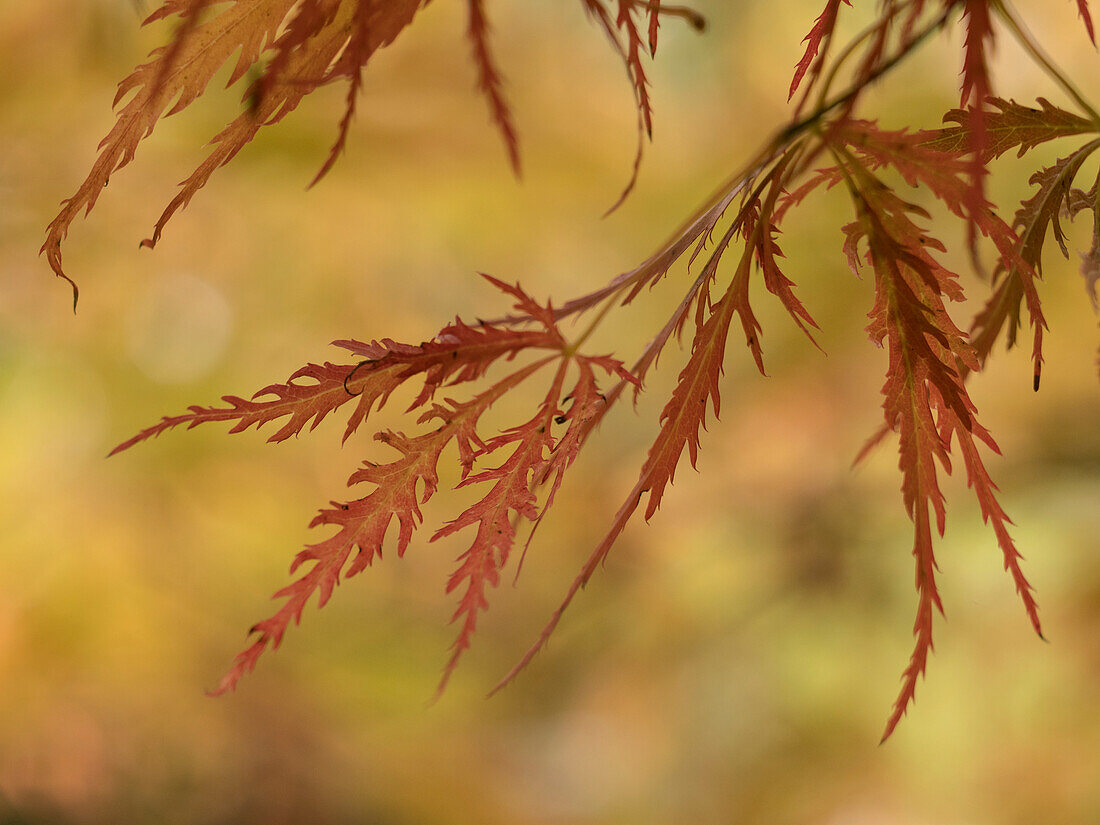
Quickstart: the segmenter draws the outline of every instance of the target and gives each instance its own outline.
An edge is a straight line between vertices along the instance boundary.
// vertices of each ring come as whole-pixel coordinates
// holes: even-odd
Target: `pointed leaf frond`
[[[480,459],[509,447],[515,448],[502,464],[465,477],[460,486],[491,484],[486,495],[433,535],[432,542],[473,526],[476,530],[471,546],[460,556],[460,565],[450,578],[446,588],[448,593],[464,586],[464,592],[451,621],[462,620],[459,635],[452,647],[452,655],[446,665],[436,694],[443,692],[462,655],[469,647],[481,612],[488,608],[487,588],[496,586],[499,582],[500,572],[507,564],[516,536],[512,515],[534,522],[539,518],[536,490],[555,445],[553,425],[560,413],[559,404],[567,362],[562,361],[544,401],[531,419],[483,443],[476,457]]]
[[[423,406],[440,387],[480,379],[497,360],[513,358],[518,352],[531,348],[559,349],[562,341],[557,331],[527,331],[502,329],[489,326],[474,328],[457,319],[432,340],[416,347],[387,339],[369,344],[348,340],[333,342],[364,359],[357,365],[309,364],[294,373],[286,383],[267,386],[248,400],[235,396],[225,396],[228,407],[192,406],[188,413],[167,417],[114,448],[111,455],[183,424],[189,428],[214,421],[235,421],[231,434],[289,416],[289,420],[267,440],[277,443],[299,433],[307,423],[313,430],[328,414],[352,399],[357,399],[343,436],[346,441],[373,409],[381,409],[395,389],[413,377],[423,375],[423,388],[408,409]]]
[[[1091,16],[1090,10],[1088,6],[1088,0],[1076,0],[1078,11],[1086,30],[1088,37],[1095,47],[1096,44],[1094,25]]]
[[[345,111],[338,125],[337,137],[321,167],[309,184],[310,189],[327,175],[345,148],[363,79],[363,69],[376,47],[371,43],[372,19],[372,3],[364,1],[356,3],[349,26],[350,36],[341,54],[328,71],[324,83],[344,76],[349,80],[345,100]],[[265,74],[252,92],[252,103],[255,107],[264,97],[274,75]],[[285,45],[281,51],[288,54],[289,50]]]
[[[794,282],[782,272],[778,260],[784,256],[776,241],[780,232],[778,224],[782,215],[777,216],[778,201],[783,194],[783,172],[785,168],[781,162],[772,178],[766,197],[761,205],[757,230],[753,238],[756,261],[762,272],[765,288],[779,299],[795,323],[811,342],[820,349],[809,328],[818,328],[817,323],[793,292]]]
[[[960,106],[969,110],[969,167],[970,187],[967,198],[970,216],[978,214],[985,203],[985,179],[988,173],[984,158],[989,146],[988,125],[984,101],[992,96],[989,63],[994,37],[990,13],[991,0],[963,0],[963,16],[966,22]],[[968,217],[968,242],[972,250],[976,245],[978,227],[972,217]]]
[[[630,178],[618,198],[605,214],[613,212],[626,200],[636,184],[644,150],[645,138],[652,136],[652,108],[642,55],[646,48],[642,40],[635,17],[637,9],[635,0],[616,0],[616,12],[614,17],[605,4],[612,0],[582,0],[585,10],[599,25],[622,60],[632,87],[638,118],[638,133]],[[650,39],[650,54],[655,52],[656,40]],[[650,28],[649,33],[654,39],[656,31]],[[620,38],[620,31],[626,39],[625,45]]]
[[[903,202],[849,154],[845,169],[857,210],[857,220],[845,227],[847,255],[856,267],[861,263],[858,247],[866,243],[865,257],[875,273],[875,301],[867,330],[872,340],[888,346],[888,372],[883,389],[885,422],[898,436],[903,503],[913,523],[918,607],[914,626],[915,646],[883,738],[888,738],[914,699],[917,680],[924,674],[932,647],[933,609],[943,610],[935,578],[936,569],[931,518],[942,536],[946,519],[945,502],[938,481],[936,464],[951,473],[949,453],[953,435],[959,441],[970,486],[974,489],[985,520],[990,523],[1027,612],[1037,632],[1041,632],[1031,588],[1019,566],[1019,556],[1007,530],[1008,518],[994,496],[995,488],[978,453],[976,439],[996,451],[995,441],[976,419],[976,409],[965,388],[962,370],[978,368],[977,353],[946,312],[943,299],[964,300],[956,275],[940,265],[930,253],[944,249],[909,217],[926,217],[919,208]]]
[[[883,735],[886,740],[914,698],[917,680],[924,673],[932,646],[933,607],[943,611],[935,579],[936,571],[929,510],[933,510],[941,534],[946,511],[936,476],[936,460],[949,469],[948,455],[935,423],[935,414],[951,408],[942,390],[963,387],[954,366],[951,347],[963,341],[960,333],[946,324],[937,272],[927,265],[926,256],[907,247],[906,238],[895,237],[889,230],[905,227],[907,206],[889,197],[884,187],[855,184],[858,221],[845,228],[851,249],[863,238],[868,242],[867,257],[875,273],[875,300],[868,332],[875,343],[888,342],[889,371],[883,388],[885,421],[898,437],[903,499],[906,511],[914,523],[914,552],[918,609],[914,627],[915,647],[903,677],[903,685]]]
[[[367,465],[351,477],[349,483],[373,483],[377,489],[365,497],[345,503],[333,502],[332,508],[321,510],[309,526],[333,525],[339,528],[335,534],[321,542],[309,545],[297,555],[291,567],[292,575],[302,564],[313,563],[305,574],[277,592],[274,597],[287,599],[276,613],[254,625],[249,631],[258,637],[235,658],[233,665],[211,693],[217,695],[233,690],[240,678],[253,670],[259,657],[265,650],[278,648],[291,622],[300,623],[304,606],[314,593],[318,593],[318,607],[323,607],[330,597],[353,551],[359,550],[346,576],[350,576],[368,567],[376,556],[380,557],[384,540],[392,521],[396,518],[399,526],[398,553],[402,554],[422,518],[419,505],[429,499],[437,486],[436,464],[443,448],[453,436],[452,432],[442,429],[415,439],[396,433],[380,433],[375,437],[400,451],[402,458],[385,465]]]
[[[1096,126],[1083,117],[1058,107],[1041,97],[1037,98],[1040,108],[1027,107],[1012,100],[994,97],[986,102],[995,108],[984,111],[986,142],[982,157],[986,161],[993,160],[1013,149],[1017,149],[1017,157],[1050,140],[1096,131]],[[958,125],[918,133],[925,148],[953,155],[961,155],[971,150],[972,140],[971,112],[964,109],[951,109],[943,118],[945,123],[953,122]]]
[[[1034,173],[1028,182],[1039,188],[1032,197],[1022,202],[1014,221],[1022,242],[1021,255],[1041,276],[1042,270],[1042,254],[1048,231],[1052,234],[1064,257],[1069,257],[1065,234],[1059,221],[1063,211],[1068,212],[1071,206],[1072,186],[1077,174],[1086,160],[1100,147],[1100,138],[1089,142],[1071,154]]]
[[[509,107],[503,93],[503,82],[490,50],[488,40],[488,31],[489,27],[484,8],[484,0],[468,0],[468,24],[467,35],[471,42],[478,73],[478,85],[488,102],[492,119],[501,133],[514,172],[518,177],[521,172],[518,138]]]
[[[804,54],[796,66],[789,90],[788,101],[794,96],[807,72],[810,72],[809,88],[812,88],[824,64],[824,52],[818,60],[819,53],[826,45],[834,30],[839,13],[841,0],[826,0],[826,5],[803,42],[807,44]],[[850,0],[842,0],[845,4],[851,6]]]
[[[985,147],[984,120],[978,121],[973,117],[982,118],[984,102],[991,96],[990,88],[989,54],[994,44],[994,35],[990,13],[991,0],[962,0],[962,15],[966,22],[960,105],[964,108],[971,104],[973,146]]]
[[[309,364],[295,372],[286,383],[267,386],[253,395],[251,400],[231,395],[224,396],[227,407],[190,406],[188,413],[166,417],[114,448],[109,455],[114,455],[138,443],[181,425],[190,429],[201,424],[220,421],[235,422],[230,432],[235,433],[287,417],[288,421],[268,438],[268,442],[279,442],[298,434],[309,423],[311,431],[330,413],[349,401],[357,401],[344,436],[346,440],[376,404],[380,407],[400,382],[401,364],[387,364],[372,370],[358,370],[355,365],[337,365],[327,362],[323,365]]]

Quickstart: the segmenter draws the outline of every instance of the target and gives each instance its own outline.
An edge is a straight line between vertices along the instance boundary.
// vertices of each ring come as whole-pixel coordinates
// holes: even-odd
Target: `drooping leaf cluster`
[[[99,145],[99,154],[85,180],[49,224],[42,250],[55,274],[70,283],[76,308],[78,285],[63,271],[61,245],[74,219],[93,208],[112,175],[132,161],[141,141],[151,135],[160,119],[183,111],[205,92],[215,73],[237,55],[227,86],[252,78],[244,87],[242,112],[211,139],[212,151],[182,184],[155,224],[152,235],[141,245],[154,248],[170,218],[180,209],[265,126],[271,126],[290,114],[311,91],[342,80],[348,83],[346,110],[338,125],[337,137],[313,182],[326,175],[344,148],[362,81],[362,71],[377,50],[391,44],[413,20],[428,0],[168,0],[144,20],[145,25],[175,17],[180,21],[172,42],[153,51],[150,59],[119,83],[114,103],[119,108],[116,123]],[[641,156],[641,131],[652,132],[651,107],[643,56],[655,54],[661,3],[638,0],[582,0],[583,9],[602,26],[627,69],[639,113],[639,142],[634,167],[636,175]],[[472,47],[478,83],[488,102],[491,117],[501,133],[512,166],[518,174],[520,166],[518,137],[489,41],[489,27],[484,0],[467,0],[468,38]],[[701,27],[699,15],[675,7],[670,11]],[[648,45],[642,38],[643,20],[648,33]]]
[[[115,453],[176,426],[233,420],[235,432],[290,416],[268,440],[278,442],[318,425],[328,414],[351,401],[344,440],[387,403],[394,390],[410,381],[422,381],[420,391],[405,412],[415,415],[418,434],[378,431],[374,437],[400,455],[385,464],[367,462],[349,478],[349,485],[368,485],[373,489],[361,498],[322,509],[310,525],[333,525],[337,533],[297,554],[290,572],[312,563],[305,573],[275,595],[287,599],[278,612],[251,628],[258,639],[239,656],[215,693],[231,689],[269,646],[278,647],[291,621],[299,621],[305,604],[314,593],[323,606],[341,577],[359,573],[380,556],[390,524],[397,522],[397,554],[402,556],[423,519],[420,508],[438,489],[437,465],[444,450],[454,444],[461,467],[460,487],[477,486],[484,497],[432,534],[432,541],[473,527],[473,538],[446,590],[463,590],[454,618],[463,622],[439,689],[443,688],[475,630],[479,614],[488,606],[487,589],[496,585],[516,543],[518,518],[537,523],[545,514],[590,425],[606,403],[599,388],[600,374],[631,382],[634,378],[615,358],[584,355],[569,348],[554,319],[552,306],[540,306],[519,288],[486,276],[491,283],[515,299],[517,310],[540,323],[539,330],[517,330],[485,324],[473,328],[456,319],[430,341],[415,347],[388,340],[377,342],[341,341],[336,344],[363,360],[353,365],[311,364],[296,372],[286,383],[264,388],[251,400],[226,395],[227,407],[192,407],[188,414],[168,417],[115,448]],[[479,419],[499,398],[544,369],[553,372],[546,393],[532,418],[491,437],[479,433]],[[496,362],[508,362],[526,353],[550,353],[517,368],[465,401],[450,396],[458,387],[481,380]],[[539,496],[547,481],[552,482],[545,496]],[[565,392],[570,375],[575,383]]]
[[[1033,386],[1039,388],[1046,326],[1039,296],[1048,238],[1070,256],[1062,221],[1091,210],[1096,228],[1080,269],[1094,306],[1100,271],[1100,185],[1076,186],[1081,171],[1100,145],[1100,115],[1036,44],[1015,12],[995,0],[879,0],[874,22],[842,47],[833,42],[850,0],[828,0],[808,33],[789,88],[793,116],[672,238],[638,266],[557,307],[535,301],[521,287],[485,276],[514,306],[498,321],[467,324],[457,318],[424,343],[337,341],[352,361],[309,366],[252,396],[166,418],[115,448],[116,453],[173,427],[229,420],[233,433],[271,423],[280,426],[268,439],[281,442],[346,407],[345,442],[402,386],[419,382],[406,431],[374,433],[389,451],[384,463],[365,462],[348,480],[363,496],[322,509],[310,524],[336,531],[297,554],[277,612],[252,627],[253,638],[214,692],[230,691],[265,651],[278,646],[313,594],[323,606],[340,580],[369,567],[393,532],[401,556],[419,534],[423,505],[439,489],[439,461],[457,457],[461,487],[476,488],[478,501],[432,531],[431,540],[461,533],[469,542],[445,588],[457,592],[457,636],[439,687],[446,686],[518,542],[530,541],[582,447],[629,387],[636,395],[673,337],[686,344],[686,356],[635,483],[539,637],[501,685],[531,661],[644,502],[643,519],[653,518],[685,454],[694,467],[710,411],[718,418],[727,343],[740,334],[759,373],[765,374],[762,330],[749,298],[755,279],[814,344],[815,320],[798,297],[779,243],[784,219],[822,188],[840,187],[851,199],[851,218],[838,227],[837,248],[854,271],[871,273],[867,336],[886,354],[882,427],[864,450],[895,436],[904,510],[912,523],[917,601],[914,648],[883,737],[889,736],[911,703],[933,646],[933,616],[941,611],[934,543],[946,530],[947,505],[939,481],[959,459],[1033,629],[1042,635],[1037,604],[982,454],[998,450],[966,387],[1002,339],[1011,348],[1025,324],[1032,330]],[[160,117],[183,109],[202,93],[215,71],[240,51],[231,84],[261,63],[264,69],[246,90],[244,111],[214,139],[214,148],[166,209],[147,244],[154,245],[168,219],[258,132],[286,115],[315,87],[341,79],[349,82],[346,111],[319,177],[330,169],[346,140],[364,65],[413,21],[422,0],[232,0],[170,0],[148,20],[179,17],[175,38],[121,84],[116,104],[130,94],[88,177],[49,227],[43,251],[62,278],[60,243],[80,209],[91,209],[111,174],[128,163]],[[939,129],[887,129],[857,115],[865,92],[940,30],[962,26],[960,100]],[[631,189],[654,118],[645,61],[655,54],[662,17],[680,17],[702,29],[697,13],[656,0],[581,0],[581,5],[622,58],[638,112],[639,142],[625,196]],[[972,303],[931,230],[929,212],[898,194],[897,181],[930,194],[965,226],[971,258],[994,257],[988,293],[966,331],[953,322],[947,305]],[[608,315],[657,287],[672,291],[671,312],[627,368],[620,356],[584,354],[588,334]],[[518,132],[490,46],[486,1],[468,0],[468,32],[479,84],[516,172],[520,169]],[[1013,37],[1069,100],[1068,109],[1040,97],[1035,107],[997,96],[989,56],[998,38]],[[992,162],[1014,150],[1018,156],[1054,140],[1077,142],[1063,158],[1031,175],[1034,191],[1008,219],[985,197]],[[481,418],[494,403],[509,393],[533,393],[533,414],[500,432],[488,432]],[[591,323],[572,341],[563,329],[563,321],[585,315]],[[1095,35],[1086,0],[1075,0],[1088,39]],[[673,277],[673,266],[686,259],[686,277]]]

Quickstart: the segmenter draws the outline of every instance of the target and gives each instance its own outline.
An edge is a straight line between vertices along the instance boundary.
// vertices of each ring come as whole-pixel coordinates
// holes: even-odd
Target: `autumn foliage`
[[[404,431],[377,431],[378,461],[367,460],[348,480],[361,496],[320,510],[311,524],[329,533],[297,554],[277,612],[252,627],[253,639],[213,692],[231,691],[267,649],[277,648],[312,596],[323,607],[338,582],[369,567],[393,532],[400,556],[419,535],[423,505],[439,490],[439,461],[458,459],[461,486],[477,490],[477,501],[432,530],[429,541],[459,533],[468,543],[445,587],[455,594],[458,632],[438,689],[447,685],[510,558],[526,548],[574,461],[611,407],[644,389],[647,376],[672,338],[687,341],[685,359],[635,483],[541,634],[502,685],[533,658],[636,513],[653,518],[685,455],[694,467],[708,416],[719,416],[727,340],[741,337],[761,374],[764,370],[760,325],[748,296],[757,279],[813,344],[816,322],[796,294],[779,242],[785,216],[828,187],[846,191],[852,207],[836,238],[852,269],[874,280],[867,336],[887,354],[882,427],[866,448],[896,437],[903,508],[912,522],[916,586],[915,645],[883,737],[888,737],[909,707],[933,646],[933,619],[941,609],[934,544],[945,531],[947,509],[939,478],[959,461],[1035,631],[1041,635],[1038,607],[982,455],[999,450],[966,389],[969,375],[980,372],[999,340],[1013,347],[1025,326],[1030,332],[1034,388],[1040,388],[1045,323],[1039,294],[1044,252],[1053,244],[1070,255],[1061,221],[1090,210],[1098,228],[1080,266],[1092,301],[1100,274],[1100,191],[1076,180],[1100,143],[1100,115],[1044,53],[1011,7],[993,0],[879,0],[872,24],[847,43],[834,42],[849,0],[828,0],[808,33],[789,88],[792,118],[654,255],[595,290],[554,307],[517,285],[484,276],[506,302],[483,313],[494,322],[454,320],[423,344],[342,339],[343,363],[310,364],[247,398],[225,395],[222,406],[196,406],[151,426],[115,448],[114,454],[177,426],[231,421],[233,433],[272,424],[268,441],[284,441],[343,409],[345,442],[406,384],[415,392]],[[282,120],[315,88],[341,80],[347,84],[346,111],[317,177],[329,172],[346,142],[365,65],[415,21],[423,0],[169,0],[145,22],[176,18],[175,35],[118,86],[118,116],[88,176],[48,227],[43,251],[55,273],[77,287],[62,265],[61,244],[78,213],[92,209],[113,174],[128,163],[161,118],[184,109],[205,91],[214,74],[235,56],[230,85],[246,79],[241,113],[213,138],[211,151],[167,205],[144,245],[155,246],[169,220],[264,127]],[[963,27],[959,100],[939,128],[889,130],[862,116],[862,94],[939,31]],[[622,59],[638,114],[635,175],[654,119],[645,65],[656,53],[660,27],[674,18],[703,29],[695,11],[656,0],[581,0],[581,6]],[[473,74],[516,174],[522,169],[518,134],[492,48],[489,3],[466,0]],[[632,359],[586,350],[589,334],[609,314],[662,283],[671,294],[667,320]],[[892,179],[927,191],[964,225],[972,258],[994,257],[985,299],[966,296],[924,209],[897,194]],[[1041,98],[1032,106],[1002,96],[989,67],[991,49],[1001,37],[1015,38],[1070,102],[1067,109]],[[1063,158],[1031,175],[1034,194],[1004,216],[985,196],[993,161],[1056,140],[1070,142]],[[531,415],[500,432],[489,432],[481,418],[506,393],[531,398]],[[957,326],[946,309],[951,302],[977,306],[968,330]],[[1075,0],[1086,38],[1095,39],[1088,3]],[[580,335],[567,336],[561,322],[584,315]],[[682,260],[689,275],[672,278],[672,266]]]

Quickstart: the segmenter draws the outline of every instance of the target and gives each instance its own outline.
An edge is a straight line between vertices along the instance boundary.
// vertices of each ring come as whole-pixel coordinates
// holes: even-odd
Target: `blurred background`
[[[652,75],[656,127],[635,192],[617,213],[600,219],[630,175],[635,123],[628,82],[617,58],[574,2],[500,0],[487,5],[522,142],[525,176],[516,183],[475,84],[461,3],[438,1],[370,65],[347,153],[319,186],[304,192],[334,138],[345,89],[323,89],[244,151],[170,224],[156,251],[137,249],[176,186],[204,156],[203,144],[240,110],[241,89],[219,83],[187,112],[163,122],[68,240],[65,263],[82,288],[79,314],[38,253],[46,223],[82,180],[111,124],[114,87],[171,29],[139,29],[140,12],[127,0],[48,0],[0,7],[0,823],[291,823],[633,825],[685,822],[877,824],[1100,822],[1100,506],[1100,392],[1096,372],[1097,324],[1073,261],[1049,251],[1042,293],[1050,326],[1042,392],[1033,394],[1027,352],[998,353],[972,394],[1005,455],[988,459],[1040,601],[1049,645],[1036,640],[963,479],[946,479],[948,534],[937,546],[947,618],[916,704],[887,745],[877,746],[910,651],[914,599],[910,533],[890,445],[854,470],[850,461],[878,423],[885,356],[863,333],[872,284],[849,273],[839,247],[851,207],[835,193],[817,196],[791,216],[782,242],[798,293],[823,328],[816,351],[767,295],[757,296],[768,379],[735,343],[727,354],[722,420],[705,433],[698,474],[683,465],[651,525],[633,524],[535,662],[502,694],[482,698],[536,636],[634,482],[684,353],[670,347],[636,412],[623,404],[581,456],[531,549],[517,587],[506,577],[446,695],[428,704],[454,634],[444,585],[465,538],[428,545],[428,529],[457,514],[464,499],[443,492],[431,502],[419,541],[346,583],[226,698],[207,698],[254,622],[268,614],[317,507],[347,495],[343,483],[363,458],[385,459],[367,429],[340,448],[341,423],[277,446],[214,426],[169,435],[106,461],[111,447],[164,415],[283,380],[303,362],[342,358],[327,342],[344,337],[424,341],[454,316],[491,317],[506,307],[475,275],[484,270],[560,303],[641,262],[785,117],[789,75],[821,2],[697,2],[711,25],[704,35],[667,20]],[[870,95],[863,113],[890,127],[933,127],[957,99],[958,36],[941,37]],[[603,327],[590,349],[632,359],[682,294],[685,268]],[[1023,5],[1038,35],[1091,95],[1097,59],[1069,2]],[[997,92],[1024,101],[1057,93],[1003,37],[996,53]],[[1032,170],[1069,150],[1058,145],[997,165],[990,192],[1011,211]],[[940,238],[956,246],[963,232],[930,205]],[[1071,226],[1074,248],[1087,248],[1091,226]],[[979,298],[986,287],[968,274],[964,285]],[[375,426],[409,427],[393,412]]]

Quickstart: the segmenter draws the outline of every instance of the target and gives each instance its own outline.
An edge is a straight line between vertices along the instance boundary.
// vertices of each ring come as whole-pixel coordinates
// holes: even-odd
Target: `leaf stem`
[[[817,132],[820,137],[820,121],[833,110],[850,102],[867,86],[894,68],[932,34],[943,27],[952,9],[948,8],[904,44],[897,54],[884,61],[831,100],[821,102],[812,112],[781,129],[746,163],[724,181],[701,206],[673,234],[665,248],[672,244],[693,226],[701,217],[734,192],[751,184],[777,157],[786,152],[807,132]],[[572,357],[610,311],[616,300],[624,291],[634,286],[633,279],[626,279],[617,285],[608,287],[604,298],[606,302],[592,322],[577,340],[562,351],[565,357]],[[875,29],[871,27],[855,39],[857,43]],[[806,154],[805,163],[811,162],[815,152]],[[842,61],[853,46],[849,46],[841,56]],[[835,71],[827,77],[830,83]],[[577,310],[569,310],[560,317]]]
[[[883,25],[883,21],[879,19],[868,26],[848,42],[833,61],[832,65],[821,81],[821,89],[816,104],[819,109],[823,105],[829,90],[840,69],[847,60],[855,51],[857,47]]]
[[[656,6],[657,14],[669,17],[677,17],[684,20],[697,31],[702,32],[708,27],[706,19],[699,11],[687,6],[661,4]],[[653,10],[654,6],[653,0],[628,0],[633,5],[644,5],[648,10]]]
[[[781,146],[781,140],[800,134],[810,128],[831,111],[847,103],[857,96],[863,89],[891,70],[911,53],[932,34],[943,27],[952,9],[949,8],[943,12],[924,29],[907,42],[899,52],[876,67],[864,77],[856,80],[846,90],[830,101],[820,103],[814,111],[789,125],[773,140],[772,145]],[[866,32],[859,36],[859,40],[866,36]]]
[[[578,338],[563,348],[562,353],[563,359],[567,361],[575,355],[615,305],[619,292],[608,295],[603,304],[591,322]]]
[[[997,10],[1010,32],[1036,63],[1069,95],[1096,126],[1100,130],[1100,115],[1077,87],[1056,65],[1038,43],[1015,13],[1008,0],[992,0],[993,7]]]

